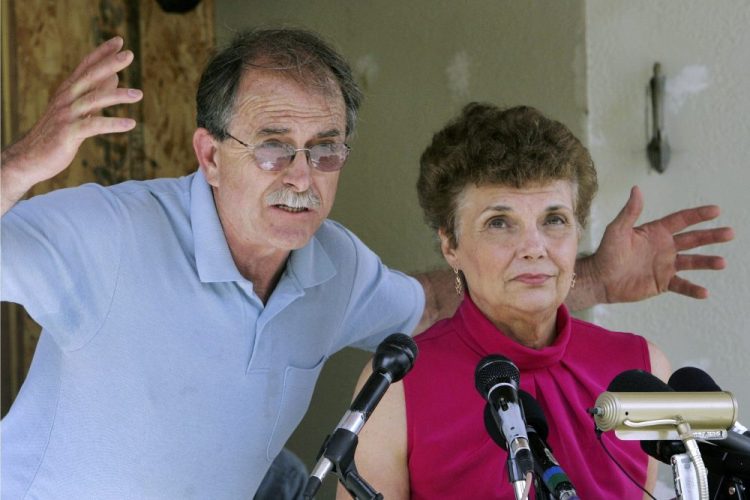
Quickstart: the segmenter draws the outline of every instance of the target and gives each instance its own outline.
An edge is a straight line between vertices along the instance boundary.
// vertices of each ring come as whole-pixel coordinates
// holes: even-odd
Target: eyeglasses
[[[343,167],[351,148],[343,143],[328,143],[316,144],[309,148],[295,148],[289,144],[275,141],[265,142],[255,145],[249,145],[228,133],[229,137],[253,152],[258,167],[265,171],[279,171],[289,166],[300,151],[305,151],[308,163],[317,170],[325,172],[331,172],[339,170]]]

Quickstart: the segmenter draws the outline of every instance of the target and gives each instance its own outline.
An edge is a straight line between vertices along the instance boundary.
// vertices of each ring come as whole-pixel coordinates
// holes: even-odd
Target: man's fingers
[[[71,82],[75,81],[92,67],[107,57],[120,51],[125,41],[119,36],[116,36],[99,45],[95,50],[88,54],[76,68],[68,79]]]
[[[69,103],[93,89],[101,87],[106,82],[110,82],[113,75],[127,67],[132,62],[134,55],[131,51],[127,50],[111,55],[92,66],[76,78],[66,90],[63,99]]]
[[[720,210],[718,206],[714,205],[706,205],[677,211],[649,224],[661,224],[669,231],[673,233],[681,231],[687,227],[703,222],[709,221],[714,219],[720,215]]]
[[[142,91],[135,89],[130,89],[117,88],[113,89],[95,89],[81,97],[74,105],[73,113],[77,116],[85,117],[85,116],[98,113],[103,109],[110,106],[121,104],[133,103],[139,101],[143,96]]]
[[[78,122],[75,128],[75,133],[79,140],[82,141],[87,138],[102,134],[117,133],[126,132],[133,129],[136,125],[136,121],[131,118],[110,117],[94,116],[92,115]]]
[[[642,194],[637,186],[634,186],[631,190],[629,198],[624,206],[615,218],[610,225],[617,225],[622,224],[628,227],[633,227],[642,213],[643,207],[643,198]]]
[[[112,89],[117,88],[117,87],[119,83],[119,77],[116,72],[108,78],[104,80],[100,86],[100,88],[105,89]]]
[[[677,234],[674,237],[675,247],[677,251],[689,250],[697,247],[730,241],[734,238],[734,230],[729,227],[721,227],[719,228],[706,229],[689,231]]]
[[[675,275],[670,281],[668,287],[670,291],[693,298],[700,299],[704,299],[708,297],[708,290],[705,288]]]
[[[693,270],[720,270],[726,268],[726,262],[724,258],[720,256],[702,255],[678,254],[675,260],[675,267],[676,271]]]

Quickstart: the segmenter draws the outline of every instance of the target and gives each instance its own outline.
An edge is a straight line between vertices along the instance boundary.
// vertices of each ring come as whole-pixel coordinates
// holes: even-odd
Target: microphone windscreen
[[[680,392],[721,392],[722,390],[714,380],[704,371],[695,367],[684,367],[675,371],[671,376],[669,380],[669,386],[674,390]]]
[[[381,344],[382,347],[395,349],[403,351],[411,360],[413,362],[416,358],[418,354],[418,348],[416,342],[408,335],[401,333],[394,333],[385,338]]]
[[[527,425],[534,428],[538,435],[546,442],[549,432],[547,421],[543,411],[537,400],[527,392],[519,389],[519,399],[523,409]]]
[[[658,441],[654,440],[641,440],[640,443],[641,449],[648,455],[655,458],[659,459],[657,452],[657,445]]]
[[[514,363],[509,359],[500,355],[495,354],[484,357],[478,364],[475,371],[475,386],[479,393],[485,398],[487,398],[492,388],[502,381],[513,381],[517,387],[520,381],[520,372]]]
[[[389,375],[390,382],[395,382],[401,380],[411,369],[418,353],[418,349],[416,344],[412,338],[402,333],[394,333],[385,338],[377,347],[372,360],[373,372]]]
[[[674,441],[642,440],[640,443],[641,448],[645,453],[661,462],[669,465],[671,462],[671,457],[676,454],[685,453],[685,448],[682,441]]]
[[[632,369],[623,372],[616,376],[610,383],[607,389],[610,392],[669,392],[673,390],[662,381],[650,373],[643,370]]]

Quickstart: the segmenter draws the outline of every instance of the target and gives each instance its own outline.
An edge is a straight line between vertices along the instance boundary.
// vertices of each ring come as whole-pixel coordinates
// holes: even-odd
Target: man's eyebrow
[[[266,127],[258,130],[257,135],[261,137],[284,135],[290,133],[291,129],[279,127],[279,128],[270,127]],[[316,134],[316,138],[325,138],[338,137],[342,135],[341,130],[337,128],[333,128]]]
[[[547,207],[546,210],[548,212],[552,212],[562,210],[572,210],[572,208],[562,204],[560,205],[552,205]]]
[[[290,129],[286,128],[279,128],[267,127],[261,129],[257,132],[259,136],[264,136],[283,135],[290,132]]]
[[[338,137],[342,135],[342,132],[338,129],[337,128],[333,128],[323,132],[318,133],[317,136],[319,138],[325,138]]]
[[[505,212],[514,211],[511,207],[503,205],[491,205],[493,206],[489,206],[482,211],[484,212]]]

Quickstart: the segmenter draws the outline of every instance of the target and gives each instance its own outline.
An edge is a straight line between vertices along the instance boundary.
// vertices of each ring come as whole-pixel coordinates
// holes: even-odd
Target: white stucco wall
[[[721,225],[732,225],[736,231],[735,241],[708,249],[727,258],[729,268],[722,272],[686,272],[682,275],[709,288],[710,297],[702,302],[670,294],[636,304],[598,306],[593,312],[594,321],[610,328],[641,333],[661,346],[671,360],[674,369],[691,364],[707,371],[723,389],[734,392],[739,402],[741,421],[750,422],[750,380],[747,357],[750,347],[747,319],[750,306],[750,261],[745,254],[750,244],[750,208],[747,201],[750,179],[750,2],[743,0],[589,0],[587,6],[588,142],[600,176],[600,193],[593,209],[592,237],[597,241],[606,223],[614,217],[626,199],[631,185],[639,185],[645,194],[646,205],[642,221],[688,206],[715,203],[722,207]],[[648,104],[647,85],[654,62],[659,61],[667,77],[666,131],[672,152],[671,162],[663,175],[650,170],[646,157]]]

